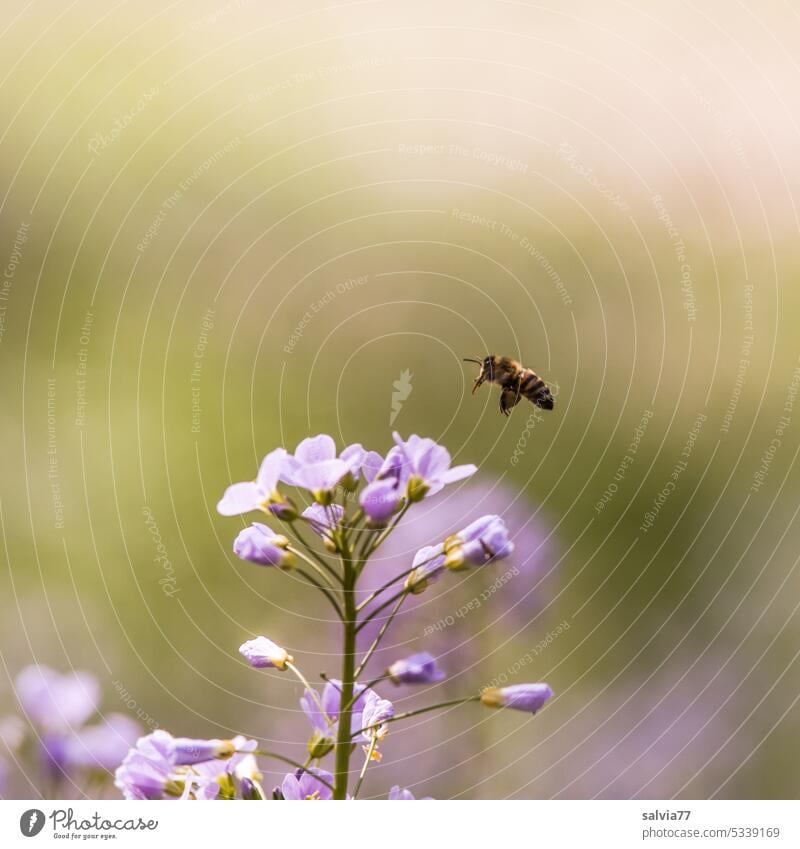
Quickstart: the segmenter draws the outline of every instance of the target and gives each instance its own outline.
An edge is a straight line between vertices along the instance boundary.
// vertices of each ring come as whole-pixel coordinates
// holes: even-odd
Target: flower
[[[406,788],[402,788],[398,785],[394,785],[389,791],[388,800],[415,800],[414,795]],[[431,800],[433,797],[420,797],[420,800]]]
[[[321,698],[307,689],[300,700],[301,707],[308,718],[317,735],[317,739],[326,740],[331,740],[335,739],[341,705],[341,681],[331,678],[324,686]],[[361,714],[364,705],[366,686],[359,684],[354,684],[354,698],[351,717],[351,731],[362,729]]]
[[[277,484],[280,479],[287,457],[285,449],[279,448],[266,455],[261,464],[256,480],[232,484],[226,490],[217,507],[218,512],[225,516],[232,516],[256,510],[266,511],[272,505],[278,505],[284,502],[277,490]]]
[[[395,710],[391,702],[381,697],[374,691],[369,688],[364,695],[364,703],[361,716],[361,737],[369,742],[375,740],[381,741],[388,732],[388,720],[394,717]]]
[[[396,512],[404,495],[405,479],[403,475],[403,453],[398,447],[394,446],[384,458],[374,452],[370,452],[365,459],[363,468],[368,484],[361,493],[359,497],[360,504],[370,521],[376,524],[384,524]]]
[[[540,683],[512,685],[500,688],[494,687],[485,688],[481,694],[481,701],[484,705],[495,708],[506,707],[535,714],[554,693],[548,684]]]
[[[275,668],[281,671],[285,671],[288,663],[293,662],[293,657],[285,650],[264,636],[259,636],[253,640],[247,641],[240,646],[239,651],[253,668]]]
[[[394,662],[387,668],[387,674],[395,684],[427,684],[439,682],[446,677],[444,672],[437,667],[436,660],[429,652],[422,652]]]
[[[226,798],[232,798],[235,791],[233,778],[237,769],[257,746],[256,741],[239,736],[227,741],[209,741],[175,738],[166,731],[157,730],[139,739],[115,772],[115,784],[127,799],[216,799],[223,791]],[[215,757],[215,752],[224,751],[224,758]],[[195,758],[206,758],[201,761]]]
[[[437,546],[426,546],[419,550],[412,561],[413,569],[406,578],[405,586],[412,594],[417,595],[421,593],[431,584],[438,580],[444,570],[445,558],[442,545]]]
[[[276,534],[264,524],[254,522],[250,527],[243,529],[237,536],[233,546],[234,553],[242,560],[266,566],[277,566],[281,568],[288,569],[294,566],[295,560],[294,554],[287,550],[290,542],[285,536]]]
[[[314,503],[304,510],[301,515],[308,523],[312,531],[323,539],[326,546],[335,550],[336,546],[334,541],[333,532],[339,524],[344,514],[344,509],[341,505],[335,504],[324,506],[318,503]]]
[[[90,673],[77,671],[63,675],[44,665],[34,665],[24,668],[18,675],[15,683],[17,696],[24,711],[32,724],[43,730],[63,730],[82,726],[91,715],[95,713],[99,705],[100,689],[97,681]]]
[[[351,475],[354,468],[360,469],[363,449],[359,446],[349,446],[343,453],[343,457],[337,458],[335,442],[329,435],[323,434],[305,439],[297,446],[294,455],[287,456],[280,478],[288,484],[309,490],[319,503],[326,504],[331,502],[331,492],[346,475]]]
[[[413,435],[405,442],[395,431],[393,438],[402,455],[403,461],[403,475],[406,482],[408,500],[412,502],[421,501],[425,496],[437,494],[445,485],[465,479],[477,471],[477,467],[471,464],[463,465],[451,468],[451,457],[446,448],[437,444],[434,440]]]
[[[293,801],[306,800],[329,800],[332,796],[331,784],[334,777],[329,773],[320,769],[310,767],[305,769],[299,769],[294,773],[287,774],[282,783],[280,788],[275,790],[274,797],[277,799]],[[320,778],[328,783],[323,783]]]
[[[445,540],[443,548],[446,554],[445,566],[453,570],[458,570],[470,565],[483,565],[492,560],[501,559],[510,555],[514,549],[514,544],[510,541],[507,527],[500,517],[495,515],[486,515],[473,522],[461,531]]]
[[[65,738],[59,746],[62,765],[66,767],[112,770],[118,767],[130,748],[141,734],[141,725],[125,714],[113,713],[104,717],[101,723],[78,730]]]
[[[174,738],[173,742],[172,761],[177,765],[191,765],[215,759],[226,759],[232,756],[237,749],[233,740],[178,738]]]

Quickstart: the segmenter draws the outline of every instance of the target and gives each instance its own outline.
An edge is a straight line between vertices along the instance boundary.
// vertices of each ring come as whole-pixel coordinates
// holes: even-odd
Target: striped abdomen
[[[524,397],[534,404],[543,409],[552,410],[554,405],[554,400],[550,391],[545,382],[536,373],[529,369],[523,369],[522,375],[520,379],[519,389],[520,395]]]

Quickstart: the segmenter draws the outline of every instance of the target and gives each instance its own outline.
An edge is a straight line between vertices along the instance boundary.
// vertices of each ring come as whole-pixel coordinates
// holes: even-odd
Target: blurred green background
[[[89,669],[103,681],[106,710],[124,710],[177,733],[221,737],[238,730],[301,752],[305,731],[294,682],[246,669],[236,647],[255,632],[279,636],[307,670],[334,673],[324,605],[292,581],[237,561],[230,546],[241,522],[217,516],[213,507],[228,482],[251,478],[266,451],[321,431],[383,451],[390,446],[393,383],[408,369],[413,387],[393,427],[438,438],[460,462],[476,462],[484,482],[499,479],[548,536],[539,606],[522,627],[496,615],[480,638],[485,661],[464,684],[477,687],[512,665],[564,620],[571,625],[513,680],[548,680],[558,696],[534,721],[462,712],[427,730],[446,744],[420,769],[388,740],[371,792],[413,780],[434,797],[797,797],[798,680],[798,332],[797,16],[781,3],[747,7],[577,2],[561,9],[511,2],[239,3],[34,6],[13,2],[3,31],[0,93],[2,445],[2,709],[14,711],[13,676],[28,662]],[[517,356],[558,388],[556,410],[527,430],[529,406],[501,418],[496,389],[469,396],[473,369],[460,358],[490,352]],[[648,528],[645,517],[683,459],[675,485]],[[633,458],[619,473],[642,418],[652,414]],[[154,526],[170,562],[157,561]]]

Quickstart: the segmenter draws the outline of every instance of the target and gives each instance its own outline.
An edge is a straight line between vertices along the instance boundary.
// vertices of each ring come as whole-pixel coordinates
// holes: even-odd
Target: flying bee
[[[543,410],[553,410],[554,400],[550,390],[542,379],[530,369],[524,367],[519,362],[508,357],[489,355],[482,360],[475,358],[465,358],[464,361],[477,363],[481,369],[473,385],[472,394],[486,381],[497,384],[501,387],[500,408],[502,414],[508,416],[512,408],[524,397]]]

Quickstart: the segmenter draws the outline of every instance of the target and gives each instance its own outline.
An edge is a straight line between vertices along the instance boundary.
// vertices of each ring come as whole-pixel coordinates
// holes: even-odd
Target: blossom
[[[368,454],[364,462],[364,475],[368,483],[359,496],[360,505],[369,519],[376,524],[383,524],[395,513],[405,495],[405,478],[403,474],[404,461],[402,451],[395,445],[384,458],[374,452]]]
[[[288,456],[285,449],[279,448],[266,455],[261,464],[256,480],[232,484],[226,490],[217,507],[218,512],[225,516],[232,516],[256,510],[267,510],[271,504],[275,504],[283,501],[276,488]]]
[[[119,766],[128,751],[141,734],[141,725],[126,715],[118,713],[110,713],[100,723],[83,728],[65,737],[57,746],[60,750],[60,762],[65,767],[112,770]]]
[[[253,668],[275,668],[281,671],[286,670],[287,664],[293,662],[293,657],[285,650],[264,636],[259,636],[253,640],[247,641],[240,646],[239,651]]]
[[[514,685],[500,688],[494,687],[485,688],[481,694],[481,702],[485,705],[491,707],[506,707],[535,714],[553,694],[552,689],[546,683],[531,683]]]
[[[321,739],[335,739],[341,705],[341,681],[331,678],[324,686],[321,698],[307,689],[300,701],[301,707]],[[351,732],[362,728],[361,715],[364,705],[366,686],[361,684],[354,684],[354,698],[351,716]]]
[[[444,672],[438,668],[435,658],[429,652],[421,652],[396,661],[388,667],[387,672],[390,679],[396,684],[427,684],[439,682],[446,677]]]
[[[431,584],[439,579],[445,567],[445,556],[443,552],[443,545],[437,546],[426,546],[419,550],[412,561],[413,569],[406,578],[405,586],[408,591],[415,595],[420,594]]]
[[[330,800],[332,795],[331,785],[334,777],[329,773],[320,769],[310,767],[305,769],[299,769],[294,773],[287,774],[282,783],[280,788],[275,791],[274,796],[278,799],[293,801],[306,800]],[[327,784],[320,781],[321,777]]]
[[[243,529],[237,536],[233,546],[234,553],[242,560],[266,566],[276,566],[286,569],[291,568],[295,562],[294,554],[287,550],[290,542],[285,536],[276,534],[266,525],[259,523],[253,523],[250,527]]]
[[[419,501],[426,496],[438,493],[446,485],[468,478],[478,470],[472,463],[451,468],[451,457],[446,448],[437,444],[434,440],[413,435],[405,442],[395,431],[393,438],[402,455],[403,461],[403,475],[407,489],[407,496],[411,502]]]
[[[415,800],[414,795],[406,788],[402,788],[397,784],[390,789],[388,796],[388,800]],[[431,800],[432,797],[420,797],[420,800]]]
[[[100,689],[97,680],[90,673],[77,671],[63,675],[44,665],[33,665],[25,668],[19,673],[15,681],[16,693],[24,712],[33,724],[42,730],[63,730],[82,726],[90,716],[96,712],[99,703]]]
[[[321,537],[327,546],[334,546],[333,532],[340,522],[344,513],[344,509],[341,505],[335,504],[324,506],[318,503],[314,503],[304,510],[301,515],[307,522],[314,533]]]
[[[360,469],[360,465],[363,460],[360,446],[349,446],[343,453],[344,457],[337,457],[335,443],[329,435],[323,434],[305,439],[297,446],[294,455],[287,456],[281,474],[281,479],[288,484],[309,490],[319,503],[331,503],[330,493],[346,475],[351,475],[354,468]]]
[[[364,695],[364,702],[361,717],[361,737],[368,741],[383,739],[388,731],[388,721],[394,717],[395,710],[391,702],[381,697],[374,691],[369,688]]]
[[[139,739],[115,772],[115,784],[127,799],[216,799],[223,790],[230,799],[235,789],[233,778],[237,768],[257,746],[256,741],[239,736],[227,741],[209,741],[175,738],[166,731],[157,730]],[[215,752],[223,751],[224,758],[215,757]],[[205,757],[202,761],[195,759]]]
[[[443,548],[446,554],[445,566],[453,570],[457,570],[470,565],[482,565],[492,560],[501,559],[510,555],[514,549],[514,544],[510,541],[507,527],[501,518],[495,515],[486,515],[473,522],[457,534],[453,535],[445,540]]]

